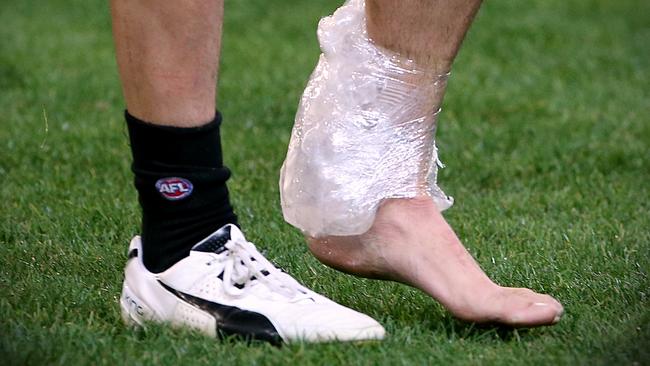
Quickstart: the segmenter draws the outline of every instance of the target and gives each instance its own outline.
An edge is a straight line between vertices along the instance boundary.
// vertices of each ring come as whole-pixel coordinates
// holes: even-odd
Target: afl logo
[[[163,178],[158,180],[155,185],[158,191],[165,199],[170,200],[180,200],[187,197],[192,193],[193,187],[192,183],[188,180],[183,178],[175,177],[169,177],[167,178]]]

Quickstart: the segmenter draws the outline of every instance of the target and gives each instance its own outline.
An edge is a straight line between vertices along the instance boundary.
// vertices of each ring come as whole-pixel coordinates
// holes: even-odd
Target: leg
[[[302,286],[263,257],[238,229],[225,185],[230,173],[222,164],[219,128],[220,114],[215,115],[217,67],[219,59],[223,0],[182,0],[169,2],[149,0],[112,0],[112,10],[117,58],[128,111],[126,115],[134,163],[135,182],[143,212],[142,238],[135,236],[131,242],[120,303],[124,319],[128,322],[156,321],[191,327],[213,336],[220,334],[235,335],[275,342],[302,340],[313,341],[381,339],[385,331],[374,319],[325,299]]]
[[[563,311],[562,306],[550,296],[536,293],[528,289],[500,287],[488,278],[464,247],[430,198],[422,196],[411,199],[393,199],[384,201],[380,207],[370,230],[359,236],[332,236],[320,238],[308,238],[310,250],[322,262],[342,271],[367,277],[399,281],[421,289],[440,302],[455,315],[465,320],[479,322],[498,322],[516,326],[531,326],[552,324],[558,321]],[[416,0],[399,1],[381,0],[367,0],[367,22],[369,37],[381,46],[406,55],[438,72],[445,72],[449,69],[480,2],[476,0],[457,0],[448,2]]]
[[[469,28],[474,17],[480,6],[482,0],[456,0],[452,1],[430,0],[408,0],[399,2],[387,0],[368,0],[366,4],[367,26],[369,36],[376,44],[415,60],[419,64],[428,66],[438,72],[447,72],[450,68],[466,33]]]
[[[171,2],[112,0],[111,5],[116,53],[127,108],[132,115],[155,124],[185,127],[202,125],[212,120],[216,108],[215,99],[223,14],[223,0],[205,1],[184,0]]]
[[[113,0],[111,4],[116,55],[128,111],[127,122],[134,161],[135,182],[142,208],[142,233],[145,265],[154,272],[161,272],[189,254],[190,249],[195,243],[225,224],[237,222],[230,204],[226,184],[230,172],[223,165],[219,131],[220,115],[216,115],[216,82],[220,50],[223,0],[183,0],[179,2],[160,2],[148,0]]]

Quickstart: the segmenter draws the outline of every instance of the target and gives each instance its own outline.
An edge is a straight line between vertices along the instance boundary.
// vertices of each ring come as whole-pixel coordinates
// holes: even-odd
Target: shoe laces
[[[289,275],[278,268],[265,258],[256,248],[254,244],[243,239],[232,239],[225,244],[226,251],[224,251],[225,259],[221,259],[224,263],[223,278],[224,290],[227,294],[237,297],[244,295],[248,291],[257,283],[262,283],[275,293],[280,294],[288,298],[297,300],[301,298],[309,298],[306,288],[299,283]]]

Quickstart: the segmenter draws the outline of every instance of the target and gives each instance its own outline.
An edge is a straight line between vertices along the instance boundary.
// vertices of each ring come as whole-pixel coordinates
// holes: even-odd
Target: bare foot
[[[467,251],[440,213],[431,199],[425,196],[411,199],[393,199],[385,201],[379,209],[373,225],[369,231],[359,236],[333,236],[321,238],[308,238],[309,249],[322,263],[344,272],[360,276],[398,281],[421,289],[438,301],[457,317],[467,321],[484,323],[493,322],[519,327],[527,327],[556,324],[564,312],[562,305],[551,296],[537,293],[529,289],[501,287],[490,280]]]

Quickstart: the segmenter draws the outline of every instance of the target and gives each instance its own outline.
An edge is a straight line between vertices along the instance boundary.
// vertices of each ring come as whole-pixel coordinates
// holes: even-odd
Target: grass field
[[[281,347],[213,340],[192,332],[155,327],[134,332],[121,324],[117,303],[128,241],[138,230],[139,210],[131,183],[130,156],[122,116],[123,105],[113,54],[107,2],[95,0],[3,2],[0,12],[0,364],[367,364],[650,364],[650,202],[650,1],[540,0],[527,2],[491,1],[485,3],[454,66],[438,134],[441,157],[448,167],[440,175],[441,186],[457,200],[446,215],[488,274],[503,284],[526,286],[555,295],[566,307],[565,317],[556,327],[518,331],[460,323],[425,295],[402,285],[357,279],[326,268],[309,255],[299,233],[281,220],[277,182],[299,96],[319,53],[314,30],[319,18],[336,8],[338,1],[227,1],[219,105],[224,115],[225,159],[234,172],[230,190],[248,237],[266,249],[269,256],[310,287],[380,320],[390,335],[380,344],[300,344]]]

